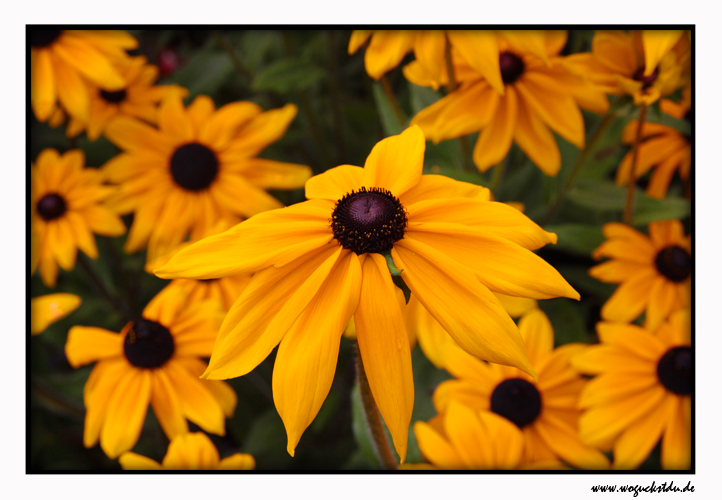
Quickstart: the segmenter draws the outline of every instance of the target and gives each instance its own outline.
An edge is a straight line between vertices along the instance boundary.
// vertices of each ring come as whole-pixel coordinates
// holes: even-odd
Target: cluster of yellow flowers
[[[584,111],[609,113],[608,95],[627,95],[642,110],[683,87],[682,101],[661,100],[660,110],[678,119],[691,119],[690,36],[684,31],[596,32],[591,53],[564,55],[566,31],[354,31],[347,50],[352,54],[364,46],[367,74],[379,81],[412,50],[416,57],[402,73],[413,84],[447,90],[446,96],[417,114],[403,132],[376,143],[363,166],[341,165],[314,176],[308,166],[257,158],[262,150],[283,136],[298,112],[292,103],[268,112],[245,100],[216,107],[211,97],[200,95],[184,106],[187,89],[155,84],[159,71],[142,56],[127,56],[137,40],[123,31],[31,30],[31,102],[36,118],[56,127],[66,121],[68,138],[84,132],[91,141],[103,135],[122,151],[100,168],[86,168],[83,151],[45,149],[31,167],[31,275],[38,267],[45,286],[55,287],[60,269],[73,270],[79,249],[92,259],[98,256],[94,235],[125,235],[124,215],[133,214],[124,249],[128,254],[146,249],[146,271],[171,282],[117,333],[91,326],[73,326],[64,349],[72,367],[95,363],[85,386],[85,447],[97,445],[126,469],[253,469],[254,458],[240,453],[222,460],[206,434],[190,432],[188,420],[207,433],[224,436],[226,419],[234,414],[238,396],[225,380],[249,374],[278,347],[272,379],[273,400],[287,432],[287,450],[291,456],[331,390],[344,331],[358,342],[359,384],[370,391],[366,410],[378,408],[402,465],[405,461],[415,396],[411,352],[416,341],[431,362],[455,377],[440,384],[432,397],[438,416],[412,426],[426,464],[404,464],[404,468],[479,469],[637,468],[662,437],[662,467],[688,469],[691,462],[690,416],[692,357],[690,334],[691,243],[679,220],[652,222],[647,236],[622,223],[604,225],[605,242],[593,255],[612,259],[589,270],[601,282],[622,283],[602,309],[598,345],[566,344],[556,348],[553,326],[536,301],[558,297],[580,300],[580,294],[548,263],[533,252],[558,240],[515,207],[494,201],[489,188],[423,172],[426,141],[438,142],[479,132],[472,159],[481,173],[505,160],[513,141],[545,175],[558,175],[562,158],[553,132],[580,149],[585,148]],[[670,126],[646,122],[644,112],[623,131],[623,142],[634,146],[617,170],[617,184],[627,186],[654,168],[648,195],[663,199],[675,170],[686,180],[691,170],[691,139]],[[31,331],[34,335],[78,307],[81,299],[66,293],[33,298]],[[131,451],[139,439],[149,405],[171,443],[162,465]],[[267,191],[303,188],[308,200],[286,207]],[[644,325],[632,324],[644,312]]]

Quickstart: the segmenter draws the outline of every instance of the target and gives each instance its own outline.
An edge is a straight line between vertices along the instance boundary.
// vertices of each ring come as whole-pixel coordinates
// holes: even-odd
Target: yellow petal
[[[297,107],[292,104],[288,104],[281,108],[272,110],[259,114],[245,124],[231,140],[228,152],[229,157],[242,158],[256,155],[269,145],[282,137],[297,114]]]
[[[113,66],[110,60],[94,47],[78,37],[72,36],[65,36],[52,47],[55,53],[67,64],[104,89],[113,91],[122,89],[125,85],[125,80]]]
[[[192,122],[185,110],[180,95],[174,93],[168,95],[161,104],[158,110],[158,124],[163,133],[169,135],[178,144],[182,144],[193,141],[194,133]]]
[[[75,295],[66,293],[57,293],[31,298],[31,334],[36,335],[42,332],[52,323],[65,317],[75,310],[81,304],[81,298]]]
[[[217,470],[251,470],[255,469],[255,460],[251,455],[247,454],[236,453],[236,454],[221,460],[217,466]]]
[[[103,359],[119,356],[123,355],[123,336],[119,334],[95,327],[91,327],[75,326],[70,329],[65,349],[66,355],[70,364],[75,368],[87,364]]]
[[[221,436],[225,434],[225,416],[219,404],[205,386],[205,382],[192,375],[181,365],[171,358],[163,367],[178,397],[184,415],[204,430]]]
[[[351,35],[349,40],[348,53],[350,55],[356,53],[361,46],[367,41],[373,32],[373,30],[354,30]]]
[[[535,377],[536,373],[528,360],[523,342],[516,326],[497,300],[465,267],[429,246],[409,239],[403,239],[396,243],[392,255],[397,268],[403,270],[402,278],[423,305],[465,351],[482,359],[506,365],[515,366]]]
[[[50,51],[42,49],[40,50],[31,50],[32,59],[31,64],[31,101],[33,109],[39,121],[47,121],[52,114],[57,96],[57,89]]]
[[[251,158],[244,162],[242,172],[244,177],[251,183],[256,186],[266,189],[296,189],[302,187],[308,181],[312,174],[311,169],[307,166],[298,164],[281,162],[258,158]]]
[[[474,411],[453,400],[449,405],[444,420],[444,429],[452,445],[462,459],[465,469],[493,469],[497,468],[494,458],[494,447],[487,431],[481,423]]]
[[[499,35],[505,39],[509,44],[513,48],[517,51],[523,53],[530,53],[541,59],[548,64],[547,55],[547,47],[546,43],[547,37],[547,30],[500,30]]]
[[[329,392],[335,372],[341,335],[358,305],[361,282],[361,269],[356,253],[344,250],[328,277],[280,343],[273,372],[273,393],[275,405],[285,425],[288,438],[288,451],[291,457],[302,434],[315,417]]]
[[[121,455],[118,460],[124,470],[162,470],[161,464],[151,459],[132,452],[126,452]]]
[[[465,468],[461,457],[449,442],[428,424],[424,422],[416,422],[414,425],[414,430],[420,450],[425,458],[433,464],[438,466],[444,469],[457,470]]]
[[[309,179],[306,183],[305,188],[306,197],[310,199],[317,198],[323,198],[336,201],[341,199],[344,195],[351,192],[352,190],[357,191],[362,185],[364,170],[360,167],[349,165],[342,165],[326,171]]]
[[[218,278],[246,272],[253,272],[274,265],[280,267],[327,244],[333,237],[328,221],[332,211],[332,204],[324,200],[312,200],[281,209],[261,213],[222,233],[208,237],[181,250],[171,258],[169,262],[154,271],[158,277],[167,279],[180,277],[198,279]]]
[[[661,460],[663,468],[668,470],[681,469],[689,469],[691,465],[691,429],[688,414],[691,398],[678,396],[671,397],[674,401],[670,413],[662,441],[662,456]]]
[[[425,140],[422,130],[417,126],[411,126],[399,135],[386,138],[375,145],[365,162],[364,169],[363,185],[367,187],[377,187],[389,190],[394,196],[398,197],[418,183],[422,174],[425,145]]]
[[[90,105],[90,100],[86,86],[77,72],[71,67],[60,60],[55,60],[54,69],[55,83],[57,87],[58,97],[61,103],[67,112],[74,117],[83,121],[87,121],[89,117]]]
[[[178,435],[188,432],[188,428],[185,417],[182,410],[179,398],[165,371],[161,369],[152,371],[151,404],[154,413],[163,430],[168,437],[172,439]]]
[[[519,114],[514,135],[514,139],[519,146],[534,163],[547,175],[556,176],[561,166],[561,156],[554,136],[537,114],[530,110],[524,100],[519,101]]]
[[[542,360],[548,356],[552,351],[554,347],[554,334],[551,323],[545,314],[541,310],[536,309],[523,316],[519,321],[519,329],[527,349],[528,356],[534,366],[539,367]]]
[[[98,362],[92,370],[84,389],[84,402],[87,409],[85,417],[84,434],[83,441],[86,448],[94,446],[98,441],[110,400],[115,393],[116,388],[122,379],[132,371],[131,366],[123,356]]]
[[[614,444],[614,468],[623,470],[636,469],[647,457],[658,442],[674,408],[675,399],[668,397],[661,400],[655,409],[629,426],[620,436]]]
[[[655,70],[664,56],[673,48],[683,34],[685,30],[642,30],[642,39],[644,50],[645,63],[644,72],[644,76],[650,76]]]
[[[602,452],[582,443],[576,430],[557,417],[549,410],[541,414],[539,419],[535,426],[541,437],[554,453],[567,462],[583,469],[600,470],[609,468],[609,461]]]
[[[101,447],[108,457],[115,459],[122,453],[131,449],[137,441],[140,435],[147,411],[151,390],[151,378],[150,371],[134,369],[125,375],[116,386],[113,394],[108,402],[107,411],[100,435]]]
[[[170,136],[163,134],[156,129],[134,118],[123,116],[119,116],[110,122],[105,131],[105,135],[109,140],[122,149],[128,151],[133,152],[145,150],[149,150],[166,158],[168,153],[175,150],[176,145],[172,140]]]
[[[179,436],[172,441],[168,447],[168,451],[163,461],[163,467],[172,470],[206,470],[215,469],[219,462],[220,458],[218,452],[212,442],[205,434],[199,432],[197,433],[189,433]]]
[[[611,321],[631,322],[637,318],[647,306],[649,299],[649,295],[656,276],[656,270],[652,269],[645,269],[621,284],[602,308],[601,315],[604,320]]]
[[[240,128],[244,126],[263,113],[262,109],[254,103],[242,101],[226,104],[213,113],[202,126],[198,137],[201,142],[212,145],[214,150],[221,151],[227,147],[230,140],[237,133]]]
[[[498,93],[503,95],[505,91],[505,87],[501,76],[501,72],[499,64],[499,50],[497,38],[497,34],[491,30],[461,31],[453,30],[449,30],[448,35],[449,39],[455,50],[477,71],[482,74],[489,83]]]
[[[481,131],[473,152],[473,157],[476,167],[482,172],[502,161],[508,152],[511,145],[518,112],[518,98],[516,88],[509,85],[505,95],[499,99],[499,103],[493,118],[487,126]]]
[[[373,78],[378,80],[387,72],[398,65],[406,54],[412,49],[415,39],[416,33],[412,31],[379,30],[374,32],[369,45],[366,50],[365,57],[365,65],[367,73]]]
[[[360,353],[371,391],[381,414],[390,432],[401,462],[405,462],[409,425],[413,408],[414,394],[414,387],[409,344],[402,314],[396,299],[395,286],[391,279],[385,259],[379,254],[369,254],[363,264],[363,278],[358,308],[354,316]]]
[[[475,199],[479,201],[489,201],[491,196],[488,189],[478,185],[452,179],[443,175],[423,175],[417,184],[398,198],[406,208],[421,201],[437,198],[468,198]]]

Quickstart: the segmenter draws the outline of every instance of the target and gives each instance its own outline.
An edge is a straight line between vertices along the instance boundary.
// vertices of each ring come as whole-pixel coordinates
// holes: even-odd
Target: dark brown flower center
[[[175,347],[173,337],[169,329],[156,321],[142,319],[134,322],[128,331],[124,340],[124,350],[125,356],[130,363],[139,368],[159,368],[172,357]]]
[[[677,282],[682,282],[691,274],[691,256],[686,250],[678,246],[670,246],[661,250],[657,255],[655,259],[655,265],[660,274],[672,281]]]
[[[660,383],[668,390],[679,395],[689,395],[692,391],[692,355],[691,348],[687,346],[680,346],[669,349],[660,359],[657,366],[657,373]]]
[[[218,173],[219,162],[214,152],[204,145],[197,143],[188,143],[177,148],[172,157],[171,156],[170,167],[172,176],[177,185],[189,191],[199,191],[207,188],[214,180]]]
[[[402,239],[408,222],[405,209],[397,198],[390,192],[382,188],[367,188],[363,187],[357,192],[352,191],[336,202],[330,221],[334,236],[344,248],[352,250],[357,254],[370,253],[382,253],[391,249],[394,242]]]
[[[515,54],[508,52],[504,52],[499,55],[499,60],[502,79],[505,84],[510,84],[515,82],[525,71],[525,65],[522,59]]]
[[[643,83],[643,89],[646,89],[652,86],[652,85],[656,80],[659,74],[657,67],[650,75],[646,76],[644,75],[645,69],[644,65],[637,70],[633,76],[633,80],[639,81]]]
[[[44,195],[37,203],[37,212],[46,222],[60,217],[67,211],[67,206],[63,197],[55,193]]]
[[[101,89],[99,93],[100,97],[109,103],[117,104],[125,100],[126,96],[126,90],[122,89],[117,91],[107,91]]]
[[[491,411],[513,422],[517,427],[522,428],[532,423],[539,415],[541,411],[542,405],[541,395],[535,385],[523,379],[517,378],[507,379],[498,384],[494,390],[491,397]]]
[[[30,30],[30,43],[32,47],[37,48],[41,48],[46,47],[50,45],[61,35],[62,31],[60,30]]]

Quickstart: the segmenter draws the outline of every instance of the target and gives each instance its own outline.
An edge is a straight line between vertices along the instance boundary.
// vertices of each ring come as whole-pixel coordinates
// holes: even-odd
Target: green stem
[[[369,429],[375,446],[375,450],[383,468],[387,470],[396,470],[398,466],[392,452],[382,424],[381,417],[370,388],[361,357],[357,344],[356,362],[357,370],[357,381],[359,385],[360,393]]]
[[[380,80],[384,91],[391,105],[398,122],[403,130],[405,129],[407,124],[400,106],[391,88],[390,83],[386,75],[383,75]]]
[[[449,93],[454,92],[458,87],[458,83],[456,80],[451,51],[451,44],[447,34],[445,36],[446,41],[445,46],[445,61],[448,78],[448,85]],[[469,161],[470,155],[470,150],[468,141],[466,136],[462,136],[458,138],[462,153],[462,164],[465,171],[470,172],[474,170],[472,163]]]
[[[632,162],[629,182],[627,191],[627,195],[623,219],[624,223],[632,226],[633,216],[634,195],[636,187],[636,174],[639,152],[639,147],[641,140],[643,125],[645,121],[647,112],[647,107],[644,103],[640,108],[636,134],[633,146]]]
[[[615,107],[610,105],[610,108],[599,123],[594,133],[578,156],[572,168],[572,170],[564,185],[557,195],[554,202],[540,220],[541,225],[546,224],[554,213],[559,207],[566,197],[567,193],[572,189],[583,164],[588,155],[611,123],[615,115]]]
[[[495,166],[492,178],[490,182],[489,188],[492,193],[494,200],[498,201],[498,189],[501,183],[506,165],[510,162],[511,152],[507,154],[506,160]]]

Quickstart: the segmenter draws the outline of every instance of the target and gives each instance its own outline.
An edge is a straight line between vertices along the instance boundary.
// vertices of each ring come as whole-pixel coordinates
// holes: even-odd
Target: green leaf
[[[286,455],[286,432],[282,421],[275,408],[271,408],[256,419],[253,424],[248,433],[246,441],[243,447],[245,453],[248,453],[256,457],[260,455],[276,455],[282,452]]]
[[[400,124],[392,105],[385,93],[380,82],[375,82],[372,87],[373,91],[373,94],[379,116],[386,136],[398,135],[404,130],[404,124]]]
[[[548,317],[553,326],[554,333],[555,347],[569,343],[576,342],[586,343],[588,335],[585,326],[584,318],[582,314],[580,304],[576,303],[565,298],[554,299],[539,301],[539,307]]]
[[[187,88],[192,96],[200,94],[213,94],[230,78],[234,71],[234,68],[231,60],[225,52],[221,52],[214,50],[205,50],[197,53],[189,59],[186,65],[173,74],[172,82]]]
[[[318,83],[325,77],[325,71],[307,60],[296,58],[287,58],[275,62],[267,66],[256,75],[251,88],[255,91],[273,91],[281,93],[303,90],[312,86]]]
[[[442,97],[440,93],[430,88],[409,83],[410,101],[413,114],[415,115],[427,107],[437,102]]]
[[[568,224],[548,225],[543,228],[549,232],[557,234],[558,240],[555,249],[565,250],[571,253],[585,256],[589,256],[593,250],[603,243],[604,237],[601,226],[592,226],[584,224],[577,224],[572,223]]]

